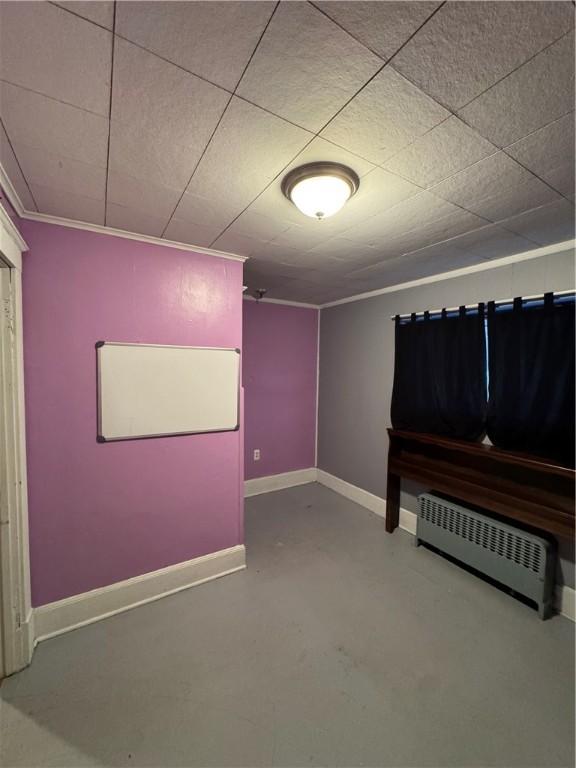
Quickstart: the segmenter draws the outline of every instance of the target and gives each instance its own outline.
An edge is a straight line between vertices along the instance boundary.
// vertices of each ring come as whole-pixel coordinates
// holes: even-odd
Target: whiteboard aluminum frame
[[[201,430],[182,432],[158,433],[153,434],[108,438],[102,435],[101,390],[101,380],[100,349],[106,345],[111,346],[119,346],[159,348],[224,351],[235,352],[241,357],[241,348],[211,347],[176,345],[151,344],[135,342],[121,342],[100,340],[95,343],[96,355],[96,375],[97,437],[97,443],[107,443],[171,437],[177,437],[200,434],[210,434],[232,432],[237,432],[240,428],[240,397],[241,363],[239,358],[237,386],[237,423],[235,427],[228,429]]]

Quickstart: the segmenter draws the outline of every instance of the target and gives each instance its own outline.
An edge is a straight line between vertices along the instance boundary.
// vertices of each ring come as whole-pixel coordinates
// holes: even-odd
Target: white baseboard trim
[[[317,481],[317,472],[316,468],[306,468],[308,469],[299,470],[258,478],[251,479],[244,482],[244,497],[249,497],[273,491],[280,490]]]
[[[558,586],[556,590],[555,601],[556,610],[564,616],[574,622],[576,622],[576,590],[567,586]]]
[[[380,516],[386,518],[386,500],[362,489],[318,468],[317,475],[317,481],[329,488]],[[556,610],[565,617],[576,622],[576,590],[567,586],[560,586],[556,587],[555,604]],[[415,536],[417,515],[401,507],[399,527]]]
[[[183,590],[240,570],[246,568],[245,548],[242,544],[234,547],[218,551],[107,586],[38,607],[34,609],[35,644],[41,641],[103,619]]]
[[[319,469],[318,472],[318,482],[384,518],[386,517],[386,500],[360,488],[331,474]],[[399,527],[415,535],[416,529],[416,515],[408,510],[401,508],[400,514]]]

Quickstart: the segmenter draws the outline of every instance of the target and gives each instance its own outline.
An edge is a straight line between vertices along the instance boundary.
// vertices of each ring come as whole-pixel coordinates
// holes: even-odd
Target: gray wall
[[[380,497],[385,497],[388,441],[386,429],[390,424],[390,408],[394,362],[394,324],[390,319],[391,315],[540,293],[573,289],[575,281],[573,252],[563,252],[413,288],[398,291],[321,310],[320,345],[318,467]],[[562,568],[562,580],[574,586],[574,547],[563,543],[561,553],[566,562]],[[416,495],[420,489],[412,484],[403,484],[402,506],[415,511]]]

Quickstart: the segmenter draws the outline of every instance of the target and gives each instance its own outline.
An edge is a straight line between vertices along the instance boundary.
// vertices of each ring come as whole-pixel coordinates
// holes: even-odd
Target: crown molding
[[[1,163],[0,164],[0,185],[4,190],[9,201],[20,218],[28,220],[46,223],[108,235],[166,247],[198,253],[241,262],[245,262],[248,257],[237,254],[165,239],[126,231],[100,225],[77,221],[61,217],[26,210],[23,205],[14,187]]]
[[[437,274],[404,283],[396,284],[372,291],[362,293],[320,305],[320,309],[323,309],[363,300],[386,294],[417,287],[480,272],[489,270],[548,255],[576,249],[576,240],[572,239],[517,254],[488,261],[466,267]]]
[[[24,211],[22,219],[52,224],[130,240],[208,255],[235,261],[245,262],[248,257],[226,252],[157,237],[144,235],[100,225],[86,223],[46,214]]]
[[[20,217],[22,217],[25,211],[25,209],[15,188],[1,163],[0,164],[0,187],[4,190],[9,202]]]
[[[256,299],[255,297],[248,295],[244,295],[242,300],[263,303],[274,304],[320,310],[321,305],[314,304],[280,299],[268,298]]]

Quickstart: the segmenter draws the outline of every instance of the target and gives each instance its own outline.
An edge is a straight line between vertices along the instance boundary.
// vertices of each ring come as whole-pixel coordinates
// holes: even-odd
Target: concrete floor
[[[424,548],[415,549],[408,533],[385,534],[383,520],[319,485],[310,485],[248,499],[246,526],[249,569],[40,644],[31,667],[1,685],[1,761],[4,766],[480,766],[574,766],[574,624],[558,616],[542,624],[534,611]]]

